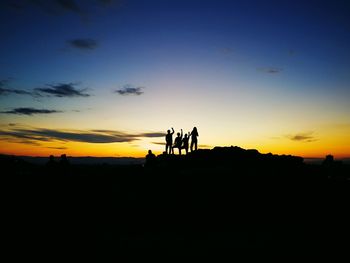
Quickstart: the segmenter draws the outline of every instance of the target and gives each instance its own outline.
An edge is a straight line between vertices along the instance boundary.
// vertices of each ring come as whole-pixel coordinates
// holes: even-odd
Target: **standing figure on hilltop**
[[[197,150],[197,146],[198,142],[197,138],[199,135],[196,127],[195,126],[190,134],[191,138],[191,144],[190,148],[192,153],[193,149],[193,145],[195,149],[193,150]]]
[[[70,165],[70,163],[68,159],[67,158],[66,154],[62,154],[61,156],[60,163],[61,167],[66,167]]]
[[[185,134],[183,139],[182,140],[182,144],[181,149],[185,149],[186,153],[187,154],[188,154],[189,144],[190,132],[187,133],[189,134]]]
[[[181,156],[181,151],[182,139],[183,135],[183,131],[181,128],[181,135],[178,131],[177,136],[175,139],[174,144],[173,148],[172,146],[172,151],[174,148],[178,148],[179,149],[179,153]],[[173,152],[174,154],[174,151]]]
[[[154,165],[156,161],[156,157],[155,154],[153,154],[151,150],[149,150],[147,155],[146,156],[146,161],[145,165],[148,166],[152,166]]]
[[[166,141],[166,147],[165,151],[167,155],[168,153],[168,148],[169,150],[169,154],[174,153],[173,150],[172,146],[173,142],[173,137],[172,137],[174,133],[174,129],[172,128],[171,127],[172,131],[172,132],[169,130],[167,130],[167,133],[165,137]]]
[[[46,167],[50,169],[52,169],[52,170],[57,168],[57,164],[55,160],[53,155],[51,155],[49,156],[49,160],[46,164]]]

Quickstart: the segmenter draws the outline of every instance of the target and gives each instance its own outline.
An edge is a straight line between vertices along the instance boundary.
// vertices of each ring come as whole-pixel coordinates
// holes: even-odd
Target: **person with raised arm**
[[[177,136],[175,139],[174,143],[174,147],[173,145],[172,149],[177,148],[179,149],[179,155],[181,155],[181,151],[182,139],[183,135],[183,131],[181,128],[181,135],[178,131]]]

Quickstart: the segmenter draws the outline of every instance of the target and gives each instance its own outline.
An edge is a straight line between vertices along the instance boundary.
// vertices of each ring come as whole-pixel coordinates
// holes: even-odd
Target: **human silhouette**
[[[167,130],[167,133],[165,137],[166,141],[166,147],[165,152],[168,153],[168,148],[169,150],[169,154],[173,153],[173,147],[172,149],[173,139],[174,130],[175,129],[171,128],[172,129],[172,133],[170,130]]]
[[[327,155],[323,161],[322,164],[327,167],[329,167],[333,165],[334,163],[334,156],[332,155]]]
[[[69,160],[67,158],[66,154],[62,154],[61,156],[60,163],[61,167],[66,167],[70,165]]]
[[[151,166],[154,165],[155,161],[156,161],[156,157],[155,154],[153,154],[151,150],[149,150],[147,155],[146,156],[146,161],[145,165],[147,166]]]
[[[55,160],[54,161],[54,156],[52,155],[49,156],[49,160],[46,164],[46,167],[50,169],[53,169],[57,167],[57,164]]]
[[[179,150],[179,154],[181,155],[182,138],[183,136],[183,131],[181,128],[181,135],[178,131],[177,136],[175,139],[174,143],[174,147],[173,145],[172,150],[175,148],[178,148]]]
[[[190,133],[190,132],[187,134],[185,134],[183,139],[182,140],[182,144],[181,149],[185,149],[186,154],[188,154],[189,143]]]
[[[197,138],[199,135],[196,127],[195,126],[190,134],[191,138],[191,145],[190,147],[192,153],[193,150],[193,146],[195,151],[196,149],[197,151],[198,146],[197,148],[198,140]]]

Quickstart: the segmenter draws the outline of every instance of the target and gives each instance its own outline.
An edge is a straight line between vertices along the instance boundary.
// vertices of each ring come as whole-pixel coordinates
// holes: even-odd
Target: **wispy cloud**
[[[11,110],[7,111],[3,111],[1,112],[0,113],[5,114],[9,114],[26,115],[43,114],[47,114],[58,113],[62,111],[52,110],[44,109],[28,108],[22,107],[24,108],[15,108]]]
[[[22,95],[32,95],[32,93],[28,91],[19,89],[2,88],[0,86],[0,96],[3,95],[15,94]]]
[[[51,149],[64,150],[69,148],[67,147],[47,147],[46,148]]]
[[[313,134],[313,132],[307,132],[303,133],[299,133],[292,135],[287,135],[286,137],[290,139],[290,140],[302,142],[312,142],[317,140]]]
[[[24,95],[31,95],[32,93],[28,91],[21,89],[13,89],[8,87],[8,83],[10,82],[10,79],[2,79],[4,80],[0,80],[0,96],[5,95],[13,94]]]
[[[276,74],[282,72],[283,70],[282,68],[272,67],[261,67],[263,68],[258,68],[257,70],[264,73],[272,74]]]
[[[130,84],[126,84],[120,89],[114,91],[114,92],[124,96],[127,95],[140,95],[144,93],[143,90],[145,88],[141,87],[134,87],[134,86]]]
[[[163,137],[167,134],[160,132],[150,132],[148,133],[140,133],[139,136],[142,137],[155,138],[159,137]]]
[[[165,142],[152,142],[152,144],[160,145],[165,146]]]
[[[26,141],[35,143],[41,142],[64,141],[64,142],[71,141],[75,142],[98,143],[114,143],[131,142],[146,137],[150,137],[152,138],[158,136],[163,138],[164,134],[159,132],[139,133],[127,133],[119,131],[113,130],[59,130],[47,129],[43,128],[21,127],[16,126],[9,129],[0,130],[0,139],[6,139],[10,141],[18,142],[19,139],[22,142]]]
[[[92,50],[96,48],[97,48],[98,44],[96,40],[88,38],[80,38],[76,39],[73,39],[68,41],[68,43],[71,47],[83,50]]]
[[[77,89],[75,86],[78,84],[70,83],[60,83],[58,84],[50,85],[46,85],[49,87],[38,88],[34,89],[35,93],[39,95],[40,96],[45,95],[49,96],[62,97],[86,97],[90,96],[89,94],[85,93],[86,89]]]

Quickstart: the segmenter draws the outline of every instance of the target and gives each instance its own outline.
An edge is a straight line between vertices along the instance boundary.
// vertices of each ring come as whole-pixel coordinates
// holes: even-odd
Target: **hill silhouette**
[[[57,163],[44,166],[28,163],[15,157],[1,156],[0,163],[3,171],[1,179],[5,189],[5,238],[14,259],[31,258],[46,260],[85,260],[101,262],[140,258],[165,259],[169,261],[187,258],[197,258],[218,260],[243,258],[247,259],[278,258],[282,255],[324,255],[347,250],[349,243],[348,212],[350,166],[335,162],[324,165],[306,165],[301,157],[286,155],[262,154],[255,150],[247,150],[237,147],[216,147],[211,150],[200,150],[184,155],[159,155],[151,165],[119,165],[97,164],[92,165],[66,164],[62,167]]]

